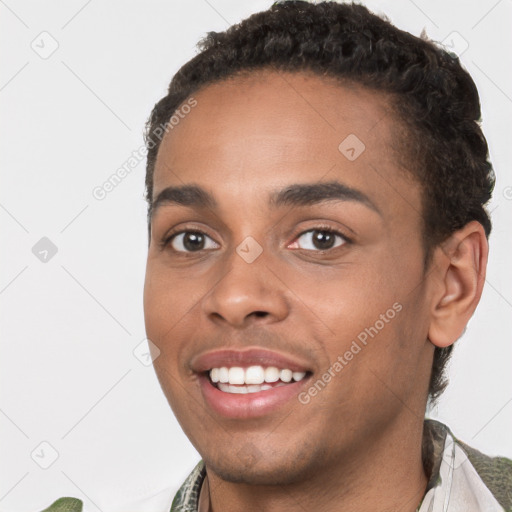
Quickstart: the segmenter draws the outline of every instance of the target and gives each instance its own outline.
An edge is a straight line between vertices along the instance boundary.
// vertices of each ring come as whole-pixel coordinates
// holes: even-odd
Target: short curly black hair
[[[265,69],[295,72],[306,71],[347,81],[389,95],[394,111],[407,133],[401,149],[407,162],[415,162],[408,167],[422,186],[423,194],[422,214],[424,223],[425,262],[427,266],[433,249],[454,232],[474,219],[482,224],[488,238],[492,224],[485,208],[494,187],[494,173],[488,157],[488,146],[480,127],[481,114],[478,91],[471,77],[462,67],[456,55],[449,53],[424,35],[417,37],[396,28],[387,20],[372,13],[364,6],[352,3],[323,2],[314,4],[303,1],[288,0],[284,2],[276,2],[267,10],[253,15],[223,32],[210,32],[198,43],[199,53],[177,71],[169,86],[168,94],[155,105],[146,125],[145,139],[148,150],[146,176],[146,199],[148,203],[148,226],[150,230],[154,167],[162,136],[162,129],[190,96],[206,85],[244,73]],[[434,403],[447,385],[444,370],[454,345],[444,348],[435,347],[429,390],[430,402]]]

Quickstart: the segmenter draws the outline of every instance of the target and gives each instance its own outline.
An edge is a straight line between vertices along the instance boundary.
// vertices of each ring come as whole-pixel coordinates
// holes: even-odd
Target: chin
[[[207,465],[208,470],[212,471],[224,481],[242,484],[264,486],[287,485],[298,482],[296,476],[277,468],[263,468],[259,469],[254,467],[248,468],[243,466],[239,467],[222,465]]]
[[[211,471],[223,480],[228,482],[245,484],[250,485],[260,485],[264,486],[287,485],[301,482],[310,478],[314,469],[303,465],[299,466],[297,462],[301,461],[304,463],[305,459],[295,455],[290,459],[286,460],[279,460],[275,458],[270,459],[264,459],[256,460],[250,456],[246,457],[240,456],[239,459],[235,453],[234,456],[221,460],[223,461],[209,459],[207,456],[203,458],[208,471]]]

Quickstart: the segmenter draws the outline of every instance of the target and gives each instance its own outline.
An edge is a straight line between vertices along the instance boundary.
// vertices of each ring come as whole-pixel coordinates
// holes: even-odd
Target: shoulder
[[[430,487],[445,486],[447,480],[452,482],[460,480],[460,484],[468,490],[472,489],[472,494],[476,493],[478,496],[489,493],[505,511],[512,511],[512,460],[499,456],[491,456],[484,454],[460,440],[454,435],[446,425],[434,420],[425,420],[424,440],[430,447],[431,468],[432,468]]]
[[[57,500],[48,507],[40,512],[82,512],[83,505],[82,501],[76,498],[64,497]]]
[[[512,460],[499,456],[493,457],[486,455],[457,439],[454,440],[463,451],[483,482],[489,489],[498,502],[507,510],[512,510]]]

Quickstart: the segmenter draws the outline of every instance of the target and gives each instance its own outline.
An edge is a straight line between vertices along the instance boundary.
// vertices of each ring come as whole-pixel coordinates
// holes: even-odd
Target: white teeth
[[[283,369],[280,373],[280,380],[287,383],[291,381],[293,375],[291,370],[287,369]]]
[[[246,369],[245,374],[245,384],[262,384],[265,380],[265,370],[260,366],[251,366]]]
[[[304,372],[293,372],[292,374],[293,378],[295,381],[299,381],[303,379],[305,377],[306,373]]]
[[[233,367],[229,369],[229,383],[232,384],[236,384],[240,385],[245,383],[245,372],[243,368],[239,367]]]
[[[245,384],[250,386],[264,387],[264,383],[274,383],[282,381],[278,384],[289,383],[293,381],[297,382],[305,378],[306,372],[293,372],[289,369],[280,369],[276,367],[265,367],[254,365],[247,368],[237,367],[226,367],[212,368],[209,373],[210,378],[213,383],[220,384],[226,384],[239,386]],[[239,391],[238,387],[236,391],[228,391],[233,393],[246,391]]]
[[[223,383],[227,383],[229,380],[229,372],[227,367],[221,367],[219,370],[219,375],[218,373],[219,381],[219,382]]]
[[[247,387],[243,386],[239,386],[228,384],[227,387],[227,392],[237,394],[247,394],[248,392]]]
[[[220,383],[218,385],[219,390],[229,393],[236,394],[248,394],[273,389],[273,387],[277,387],[287,385],[281,382],[272,387],[268,384],[243,386]]]
[[[265,382],[271,383],[276,382],[279,380],[280,372],[278,368],[274,367],[269,367],[265,369]]]
[[[246,386],[247,392],[250,393],[258,392],[262,390],[263,390],[261,385],[253,384],[255,385],[250,385]]]

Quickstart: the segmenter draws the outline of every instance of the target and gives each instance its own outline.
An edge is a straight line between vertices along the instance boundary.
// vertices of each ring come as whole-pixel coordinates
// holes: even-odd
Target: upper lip
[[[297,359],[296,357],[262,348],[249,348],[242,350],[235,350],[231,348],[226,348],[203,352],[192,359],[191,364],[192,370],[198,373],[205,372],[214,368],[240,366],[242,367],[255,366],[275,367],[300,372],[306,372],[311,370],[305,361]]]

